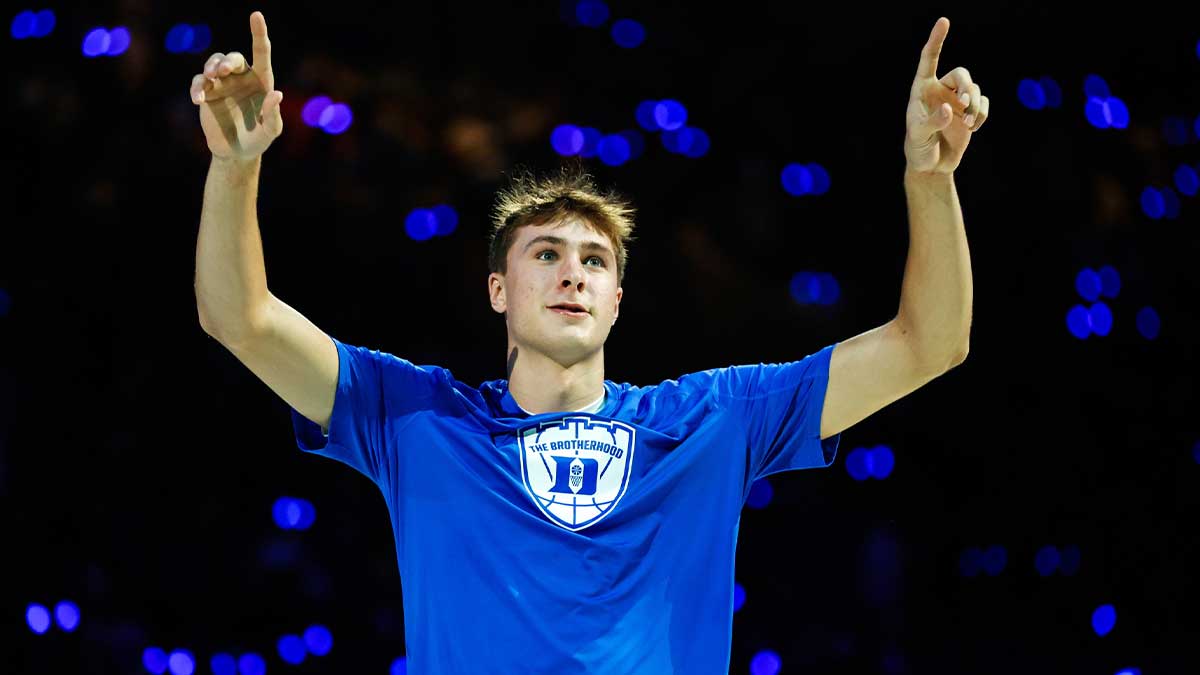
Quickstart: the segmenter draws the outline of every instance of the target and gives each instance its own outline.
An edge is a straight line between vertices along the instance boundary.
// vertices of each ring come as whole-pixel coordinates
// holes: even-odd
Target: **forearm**
[[[261,157],[245,162],[218,159],[214,156],[207,176],[196,251],[195,292],[200,323],[206,332],[223,341],[234,341],[255,328],[255,322],[269,297],[266,280],[264,259],[256,212],[257,194]]]
[[[962,213],[952,174],[921,174],[906,172],[904,180],[909,216],[909,246],[897,319],[909,337],[915,352],[933,368],[949,368],[965,358],[968,348],[973,292],[969,253]]]

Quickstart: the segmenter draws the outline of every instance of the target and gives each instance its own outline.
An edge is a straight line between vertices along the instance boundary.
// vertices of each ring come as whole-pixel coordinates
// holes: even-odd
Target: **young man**
[[[268,292],[254,207],[261,154],[282,129],[264,17],[251,15],[255,66],[238,54],[214,54],[192,84],[212,157],[197,247],[196,294],[201,325],[290,405],[299,447],[350,464],[380,486],[390,513],[403,587],[408,664],[414,673],[728,673],[731,637],[734,555],[741,508],[755,479],[780,471],[830,465],[841,431],[963,361],[967,352],[971,299],[969,258],[952,176],[970,136],[986,118],[987,102],[962,68],[936,79],[937,58],[949,21],[939,19],[925,47],[909,105],[905,183],[909,199],[911,243],[898,315],[883,326],[789,363],[715,368],[643,388],[604,379],[603,345],[619,314],[633,210],[615,195],[599,193],[585,175],[565,174],[548,180],[520,179],[499,197],[487,277],[490,303],[507,322],[507,378],[469,387],[443,367],[419,366],[389,354],[340,343]]]

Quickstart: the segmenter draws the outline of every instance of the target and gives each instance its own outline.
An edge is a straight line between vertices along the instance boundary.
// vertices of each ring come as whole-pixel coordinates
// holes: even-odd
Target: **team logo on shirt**
[[[539,509],[553,522],[569,530],[579,531],[596,523],[612,512],[628,487],[634,447],[635,429],[627,424],[589,416],[576,415],[524,428],[519,432],[522,475],[525,487]]]

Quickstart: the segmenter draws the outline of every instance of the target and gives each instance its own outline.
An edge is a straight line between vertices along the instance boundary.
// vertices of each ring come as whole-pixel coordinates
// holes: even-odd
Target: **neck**
[[[509,392],[520,407],[531,414],[579,410],[593,403],[604,394],[603,347],[580,362],[564,365],[544,354],[509,344]]]

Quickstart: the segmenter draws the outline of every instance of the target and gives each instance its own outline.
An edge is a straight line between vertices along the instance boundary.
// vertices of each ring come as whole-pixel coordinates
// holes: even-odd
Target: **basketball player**
[[[972,295],[968,250],[953,176],[971,137],[987,117],[988,100],[962,67],[938,79],[935,68],[950,21],[938,19],[921,56],[907,111],[905,187],[909,206],[910,244],[898,312],[887,324],[788,363],[733,366],[692,373],[648,387],[604,379],[604,343],[619,316],[633,211],[620,197],[598,191],[586,175],[566,173],[545,180],[523,177],[501,193],[496,207],[487,281],[489,303],[507,322],[506,378],[467,386],[441,366],[419,366],[389,353],[343,344],[269,292],[255,210],[261,155],[283,129],[265,18],[252,13],[253,66],[240,53],[212,54],[190,88],[212,156],[198,237],[195,286],[200,325],[289,405],[299,448],[341,461],[368,476],[381,490],[391,517],[402,584],[408,666],[419,675],[482,673],[727,673],[730,658],[735,549],[740,513],[754,480],[780,471],[830,466],[842,431],[961,363],[967,355]],[[849,102],[870,93],[851,78]]]

